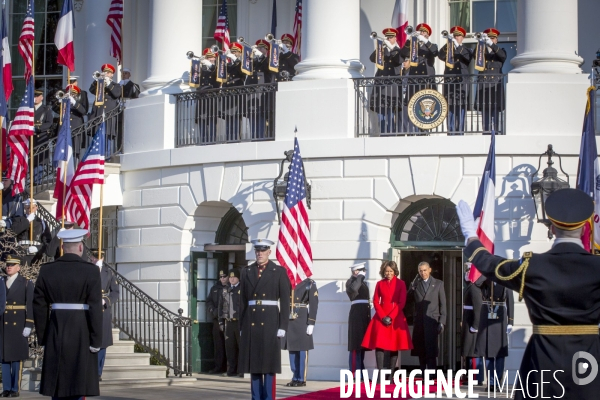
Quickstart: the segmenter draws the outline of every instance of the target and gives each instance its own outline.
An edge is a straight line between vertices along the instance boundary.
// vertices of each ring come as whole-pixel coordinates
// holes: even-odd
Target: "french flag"
[[[73,154],[72,137],[69,119],[71,104],[67,98],[63,105],[64,113],[62,119],[63,122],[58,134],[53,161],[56,168],[56,181],[53,196],[57,200],[56,219],[59,220],[63,217],[63,210],[64,206],[63,201],[73,178],[75,172]]]
[[[2,73],[4,81],[4,88],[5,98],[7,102],[13,90],[12,75],[11,61],[10,48],[6,25],[5,10],[3,7],[2,12],[2,19],[1,23],[2,25],[0,33],[2,38]]]
[[[65,65],[71,71],[75,71],[75,60],[73,42],[74,29],[75,25],[73,11],[72,0],[65,0],[63,4],[54,39],[58,49],[57,62],[62,65]]]
[[[491,135],[491,142],[488,155],[478,193],[473,213],[473,216],[477,225],[477,234],[479,239],[487,250],[494,255],[495,223],[495,182],[496,178],[495,157],[495,133],[492,128]],[[470,270],[469,279],[474,283],[481,275],[474,264]]]
[[[391,26],[399,31],[399,35],[400,35],[397,39],[398,44],[401,48],[406,41],[407,37],[405,31],[408,25],[408,0],[396,0],[392,16]]]

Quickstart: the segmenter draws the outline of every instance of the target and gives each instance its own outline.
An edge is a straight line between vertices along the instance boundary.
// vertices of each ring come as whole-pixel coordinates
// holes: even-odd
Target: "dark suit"
[[[572,243],[555,244],[548,252],[540,254],[532,254],[527,265],[525,259],[517,260],[507,260],[501,257],[492,255],[485,249],[479,240],[473,240],[464,250],[465,254],[484,276],[519,293],[524,279],[523,297],[528,310],[529,317],[534,326],[555,326],[584,325],[592,328],[597,327],[600,320],[600,258],[585,251],[582,247]],[[600,337],[597,332],[593,334],[569,334],[557,335],[533,334],[528,341],[519,371],[522,382],[531,394],[538,393],[543,380],[544,396],[574,399],[594,399],[600,392],[600,377],[585,385],[578,385],[573,380],[574,355],[581,351],[588,353],[596,360],[600,360]],[[496,267],[503,263],[497,271],[500,276],[505,277],[521,269],[514,279],[508,280],[496,278]],[[530,398],[526,391],[516,390],[516,399]],[[556,371],[554,379],[551,374],[541,375],[542,370]],[[527,267],[524,274],[522,267],[524,263]]]
[[[103,370],[106,353],[106,348],[113,345],[112,326],[112,306],[118,301],[120,289],[115,276],[111,269],[105,265],[100,269],[102,293],[103,307],[102,342],[101,349],[98,355],[99,359],[98,370],[98,375],[101,376]]]
[[[206,300],[206,304],[207,310],[213,321],[212,334],[214,349],[214,354],[215,366],[212,372],[226,372],[226,360],[224,336],[223,332],[220,330],[218,317],[219,317],[218,305],[219,303],[219,299],[222,295],[222,290],[227,286],[223,286],[220,281],[217,281],[210,290]]]
[[[477,101],[478,109],[482,114],[483,120],[483,129],[488,135],[491,131],[493,121],[496,133],[503,132],[503,128],[499,122],[499,114],[504,110],[505,102],[504,80],[502,74],[502,68],[507,56],[506,51],[494,44],[491,47],[485,46],[485,70],[480,72],[478,78],[478,97]]]
[[[364,360],[365,350],[361,345],[363,339],[371,320],[370,297],[369,289],[365,281],[365,275],[352,275],[346,282],[346,292],[350,301],[361,300],[364,301],[351,305],[348,320],[348,340],[349,362],[349,370],[354,371],[364,369]]]
[[[411,354],[420,358],[421,369],[435,369],[437,365],[436,360],[439,351],[438,346],[438,330],[440,324],[446,325],[446,300],[443,282],[430,276],[427,285],[423,280],[419,279],[410,291],[414,293],[415,308],[414,312],[413,347]]]
[[[472,50],[462,45],[456,47],[452,44],[454,48],[454,63],[452,67],[445,66],[444,73],[445,77],[444,80],[443,93],[448,103],[448,130],[452,133],[464,134],[464,121],[466,109],[468,102],[468,92],[470,83],[467,78],[463,79],[462,75],[469,75],[469,67],[472,57]],[[447,44],[440,49],[438,57],[445,63],[448,51]]]
[[[128,99],[134,99],[138,98],[140,93],[140,89],[139,85],[129,80],[126,84],[122,85],[122,97]]]
[[[229,286],[222,289],[218,307],[219,320],[219,324],[223,329],[225,346],[225,350],[227,358],[227,376],[234,376],[238,374],[238,366],[240,339],[240,328],[239,321],[241,289],[240,283],[234,287]]]

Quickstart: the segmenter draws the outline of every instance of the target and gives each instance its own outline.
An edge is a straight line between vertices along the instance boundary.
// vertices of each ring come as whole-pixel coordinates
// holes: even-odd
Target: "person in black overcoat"
[[[222,106],[221,118],[225,118],[226,128],[226,141],[236,141],[240,139],[240,135],[241,115],[246,106],[245,103],[245,96],[236,91],[229,91],[226,96],[220,99]],[[240,43],[236,42],[231,45],[231,53],[226,55],[229,58],[227,66],[227,81],[223,84],[222,88],[234,88],[244,85],[247,75],[241,71],[241,59],[243,46]]]
[[[519,370],[520,381],[515,381],[517,386],[513,391],[515,399],[539,398],[542,390],[546,398],[583,399],[597,399],[600,392],[600,376],[592,372],[600,359],[600,339],[598,325],[600,317],[600,258],[585,250],[581,241],[583,227],[594,214],[594,201],[588,194],[577,189],[561,189],[552,193],[545,202],[546,214],[552,224],[551,228],[556,238],[547,252],[543,253],[524,252],[521,258],[513,260],[490,254],[477,237],[477,229],[471,208],[462,199],[456,206],[463,234],[468,242],[463,254],[488,279],[519,293],[519,301],[524,299],[533,328],[533,334],[529,337]]]
[[[296,74],[295,66],[300,62],[299,56],[292,51],[294,46],[295,40],[292,34],[286,33],[281,36],[280,53],[278,73],[275,76],[275,81],[278,82],[291,81]]]
[[[263,93],[259,92],[248,96],[247,105],[245,113],[249,121],[252,139],[261,139],[267,137],[274,132],[267,132],[267,123],[272,121],[274,108],[274,93]],[[276,81],[276,73],[269,69],[269,51],[271,44],[264,39],[260,39],[255,42],[256,47],[253,50],[253,74],[247,77],[245,85],[250,85],[272,83]],[[270,126],[274,125],[270,123]]]
[[[419,357],[420,366],[421,370],[430,369],[434,369],[438,366],[436,360],[439,351],[438,344],[438,335],[443,332],[446,321],[447,312],[446,307],[446,300],[443,281],[431,277],[431,266],[426,262],[420,262],[418,268],[420,279],[413,282],[407,296],[412,292],[414,296],[414,325],[412,337],[414,346],[411,355]]]
[[[218,311],[219,315],[219,327],[225,338],[225,350],[227,358],[227,372],[222,375],[232,377],[234,376],[243,377],[243,373],[238,372],[238,366],[240,339],[240,327],[239,323],[240,315],[240,300],[241,296],[240,275],[240,271],[237,267],[229,271],[229,285],[221,290],[221,295],[219,299]]]
[[[471,266],[470,262],[465,264],[467,265],[465,276],[465,286],[463,292],[463,310],[461,328],[461,354],[465,359],[466,369],[474,369],[478,367],[477,359],[478,357],[475,352],[476,343],[480,320],[480,313],[482,306],[482,296],[480,287],[470,281],[469,275]],[[483,374],[478,376],[478,383],[483,383]]]
[[[131,70],[127,68],[123,68],[121,72],[122,79],[119,83],[122,87],[122,97],[126,99],[134,99],[138,98],[141,92],[139,85],[131,81]]]
[[[499,118],[500,112],[504,111],[505,101],[505,97],[504,82],[502,74],[502,68],[507,56],[506,51],[498,46],[498,37],[500,33],[496,28],[489,28],[483,31],[486,44],[484,56],[485,58],[485,70],[478,73],[478,97],[477,101],[478,109],[482,114],[484,134],[491,134],[492,124],[497,135],[504,132],[504,127],[500,123]]]
[[[308,278],[297,285],[293,291],[294,300],[293,305],[290,310],[290,319],[287,332],[282,341],[282,348],[289,351],[290,365],[293,375],[292,380],[285,385],[290,387],[306,386],[306,379],[308,367],[308,351],[314,349],[313,336],[312,336],[316,320],[318,308],[318,292],[316,283],[312,279]]]
[[[33,205],[30,205],[30,199],[26,198],[23,202],[25,216],[16,215],[11,218],[11,229],[17,237],[17,241],[30,241],[30,222],[33,222],[33,241],[36,242],[27,244],[28,261],[33,264],[42,258],[46,251],[47,245],[51,242],[52,238],[48,224],[37,215],[37,202],[33,199]]]
[[[39,344],[44,347],[44,358],[40,388],[40,394],[59,398],[64,397],[99,396],[98,363],[97,353],[102,346],[102,296],[101,277],[97,266],[82,259],[84,247],[82,241],[89,231],[80,229],[59,231],[59,235],[63,240],[64,255],[57,260],[42,265],[35,285],[33,305],[34,318]]]
[[[216,139],[217,117],[217,97],[201,96],[197,101],[195,112],[195,121],[199,126],[199,140],[203,143],[213,143]],[[203,49],[203,55],[201,60],[200,79],[200,85],[196,90],[200,92],[221,87],[221,83],[217,82],[216,54],[214,54],[210,48]]]
[[[365,262],[352,265],[351,268],[352,276],[346,281],[346,292],[351,303],[348,321],[348,340],[349,362],[349,370],[355,372],[355,371],[365,369],[364,362],[365,353],[366,349],[361,346],[363,339],[371,320],[370,293],[366,281],[366,273]]]
[[[120,289],[113,271],[100,259],[95,263],[100,269],[102,293],[103,318],[102,337],[102,343],[100,351],[98,353],[98,372],[99,380],[101,380],[106,354],[106,348],[113,345],[112,325],[112,308],[119,298]]]
[[[213,323],[212,332],[215,365],[213,369],[208,372],[211,374],[218,374],[226,372],[227,368],[227,362],[226,358],[224,334],[219,325],[219,300],[222,296],[222,291],[228,287],[228,276],[225,270],[219,270],[219,280],[211,288],[206,300],[206,305],[208,313],[212,318]]]
[[[31,333],[34,324],[32,307],[34,284],[19,274],[20,268],[23,260],[15,256],[8,256],[6,262],[6,272],[9,277],[1,282],[5,286],[6,300],[6,307],[0,318],[0,336],[2,363],[2,371],[3,391],[0,395],[2,397],[18,397],[19,395],[23,361],[29,358],[28,338]]]
[[[39,90],[35,90],[34,99],[34,149],[40,146],[44,146],[45,150],[34,150],[33,160],[34,168],[34,183],[37,184],[41,183],[48,160],[51,156],[50,149],[46,146],[51,138],[55,136],[56,132],[54,122],[54,116],[51,107],[43,104],[43,91]]]
[[[72,85],[67,86],[66,90],[70,93],[70,101],[71,103],[69,119],[71,130],[75,129],[85,124],[85,117],[87,116],[88,108],[88,102],[87,93],[81,91],[81,89],[77,86],[72,84]],[[77,158],[84,153],[87,146],[87,136],[83,131],[80,134],[73,136],[73,147],[74,157]]]
[[[417,25],[415,29],[418,33],[417,50],[417,65],[409,68],[407,75],[415,78],[408,78],[407,100],[409,101],[415,93],[421,90],[431,88],[435,88],[435,81],[433,77],[435,74],[435,59],[438,54],[438,46],[430,41],[430,37],[432,33],[431,27],[428,24],[422,23]],[[410,59],[411,36],[408,38],[401,50],[400,56],[405,59]]]
[[[288,329],[290,302],[290,283],[285,269],[269,260],[270,248],[274,243],[266,239],[254,239],[253,243],[257,261],[242,270],[241,279],[241,341],[239,365],[239,372],[251,374],[251,391],[253,400],[272,400],[276,399],[275,386],[275,374],[281,373],[281,343],[279,338],[284,337]]]
[[[107,114],[119,106],[121,100],[122,88],[119,84],[114,82],[113,78],[115,71],[115,67],[110,64],[105,64],[100,68],[104,75],[104,83],[104,103],[101,105],[93,105],[90,115],[90,120],[100,117],[104,114]],[[118,136],[120,135],[117,116],[106,120],[106,141],[105,145],[107,150],[106,154],[109,155],[112,150],[116,149],[115,143],[119,143]],[[94,80],[90,86],[89,90],[92,95],[96,96],[97,91],[98,81]],[[87,134],[92,137],[96,132],[92,130],[88,130]]]

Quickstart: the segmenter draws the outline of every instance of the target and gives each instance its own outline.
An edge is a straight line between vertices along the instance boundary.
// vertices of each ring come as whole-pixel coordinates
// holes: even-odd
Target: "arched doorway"
[[[464,241],[454,203],[445,198],[422,198],[410,204],[401,212],[393,226],[390,240],[393,260],[400,266],[400,277],[408,286],[418,274],[418,264],[422,261],[428,262],[432,269],[432,276],[443,281],[445,290],[447,311],[446,328],[443,335],[439,339],[440,352],[437,363],[444,368],[460,369],[460,322],[462,315],[462,301],[463,275],[462,249]],[[413,316],[413,299],[408,299],[405,312],[409,325],[412,330]],[[402,360],[403,365],[418,365],[418,358],[410,356],[410,352],[404,352]]]

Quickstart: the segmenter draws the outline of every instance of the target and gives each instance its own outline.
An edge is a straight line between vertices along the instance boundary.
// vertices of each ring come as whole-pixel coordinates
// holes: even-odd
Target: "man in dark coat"
[[[228,287],[228,276],[224,270],[219,270],[219,280],[211,288],[206,300],[206,305],[208,313],[212,316],[213,325],[212,330],[215,366],[209,373],[214,374],[218,374],[226,372],[227,364],[225,349],[225,345],[224,334],[219,325],[219,300],[222,296],[222,291]]]
[[[259,93],[249,96],[247,103],[246,115],[249,120],[251,134],[253,139],[261,139],[267,137],[271,137],[272,131],[267,132],[267,122],[272,120],[274,106],[274,93]],[[269,70],[269,51],[271,44],[264,39],[260,39],[255,42],[256,47],[253,50],[253,74],[247,77],[245,84],[250,85],[272,83],[276,81],[276,73]],[[273,125],[272,122],[269,127]]]
[[[504,82],[502,74],[502,68],[507,56],[506,51],[498,46],[498,37],[500,33],[496,28],[488,28],[483,33],[486,44],[484,56],[485,60],[485,69],[479,73],[478,80],[478,98],[477,102],[479,110],[482,114],[484,134],[490,134],[493,125],[496,133],[504,132],[504,127],[501,126],[499,119],[500,112],[504,111],[505,99]]]
[[[34,116],[34,148],[40,146],[47,144],[50,139],[55,135],[55,131],[53,125],[54,116],[51,107],[43,104],[43,91],[39,90],[35,90],[34,99],[34,107],[35,111]],[[45,166],[50,156],[50,150],[48,149],[41,151],[34,151],[33,161],[34,167],[34,183],[37,184],[41,183]]]
[[[231,90],[226,96],[220,99],[223,109],[221,117],[225,119],[226,127],[226,141],[236,141],[240,139],[240,129],[241,115],[245,106],[245,96]],[[233,42],[231,48],[231,53],[227,55],[229,62],[227,66],[227,82],[223,83],[223,88],[234,88],[244,85],[247,75],[241,71],[241,59],[243,47],[239,42]]]
[[[466,369],[477,369],[479,364],[477,362],[478,357],[475,352],[475,349],[480,320],[480,313],[482,306],[482,300],[481,289],[469,279],[471,264],[466,262],[467,266],[464,279],[466,283],[463,293],[463,314],[461,328],[461,354],[465,359]],[[483,372],[481,369],[478,378],[478,383],[483,383]]]
[[[243,373],[238,373],[238,366],[240,339],[240,324],[239,326],[241,289],[240,282],[240,271],[237,267],[229,271],[229,285],[221,290],[218,309],[220,330],[224,333],[225,341],[225,350],[227,358],[227,372],[222,375],[232,377],[234,376],[243,377]]]
[[[87,94],[82,94],[81,90],[78,86],[71,84],[66,87],[65,92],[70,94],[69,100],[71,104],[69,119],[71,130],[75,129],[85,124],[85,120],[88,110],[88,101]],[[81,133],[72,137],[72,141],[74,157],[77,158],[85,151],[87,140],[87,136],[83,131]],[[58,102],[56,112],[60,114],[60,102]]]
[[[199,138],[202,143],[213,143],[216,139],[217,115],[217,98],[201,97],[197,102],[197,106],[195,112],[195,120],[199,125]],[[216,56],[209,47],[204,49],[201,61],[200,80],[200,84],[196,91],[201,92],[207,90],[219,88],[221,85],[217,80]]]
[[[44,346],[44,359],[40,389],[40,394],[57,398],[99,396],[98,365],[97,353],[102,345],[102,296],[101,279],[98,267],[91,263],[85,261],[81,258],[84,248],[82,241],[89,231],[80,229],[59,231],[59,235],[63,242],[64,255],[54,262],[44,264],[41,268],[35,285],[33,306],[35,325],[40,345]]]
[[[448,103],[448,113],[447,120],[449,135],[460,135],[464,134],[464,121],[468,99],[467,95],[470,83],[467,78],[461,77],[464,75],[469,75],[469,67],[472,57],[472,51],[462,44],[467,31],[459,26],[455,26],[450,29],[449,34],[453,36],[452,40],[453,64],[448,56],[448,44],[446,44],[440,49],[438,57],[445,63],[443,93]]]
[[[98,372],[99,380],[102,381],[102,375],[106,354],[106,348],[113,345],[112,326],[112,306],[118,301],[120,289],[114,274],[110,268],[104,264],[102,258],[94,263],[99,267],[100,271],[102,292],[103,320],[102,327],[102,342],[100,351],[98,353]]]
[[[131,81],[131,71],[127,68],[123,68],[121,72],[122,79],[119,83],[122,88],[122,97],[126,99],[134,99],[138,98],[141,91],[139,85]]]
[[[348,321],[348,337],[349,367],[350,371],[354,371],[365,369],[364,362],[365,353],[366,349],[361,346],[362,341],[371,319],[370,296],[369,288],[366,283],[366,275],[365,262],[352,265],[351,268],[352,276],[346,281],[346,292],[351,303]]]
[[[101,68],[104,77],[100,77],[104,82],[104,92],[103,96],[104,102],[97,105],[95,101],[90,114],[90,120],[100,117],[104,114],[106,114],[118,107],[121,99],[121,86],[113,81],[113,77],[115,72],[115,67],[110,64],[104,64]],[[117,116],[106,120],[106,154],[109,155],[116,149],[116,144],[119,143],[118,136],[120,135]],[[89,89],[90,93],[97,97],[98,80],[94,80]],[[95,132],[89,130],[87,135],[92,136]]]
[[[600,355],[600,339],[598,325],[600,318],[600,258],[586,251],[581,241],[582,228],[594,213],[594,204],[590,195],[577,189],[562,189],[550,194],[545,203],[546,214],[552,225],[552,230],[556,238],[549,251],[539,254],[526,251],[521,259],[509,260],[490,254],[477,237],[477,229],[470,206],[462,200],[458,203],[457,210],[463,234],[467,241],[464,254],[486,278],[520,293],[519,301],[524,298],[533,327],[533,332],[526,346],[519,371],[520,380],[516,380],[515,399],[540,398],[541,391],[546,398],[595,399],[600,391],[600,377],[595,373]]]
[[[28,243],[26,247],[30,262],[33,263],[39,260],[46,251],[47,245],[51,242],[52,238],[48,224],[37,215],[37,203],[35,199],[31,205],[28,197],[23,202],[25,216],[16,215],[11,218],[11,229],[17,237],[17,241],[30,241],[30,231],[31,221],[33,224],[33,242]]]
[[[413,348],[411,355],[419,357],[420,366],[421,370],[430,369],[434,369],[438,366],[436,359],[438,355],[438,334],[443,332],[446,321],[446,300],[443,281],[431,277],[431,266],[426,262],[421,262],[418,266],[418,271],[420,279],[414,282],[409,291],[414,294],[415,308],[414,314],[413,343]]]
[[[266,239],[254,239],[253,243],[257,261],[242,270],[241,279],[241,342],[239,366],[239,372],[251,373],[251,391],[253,400],[275,400],[275,374],[281,373],[281,345],[280,338],[284,337],[288,329],[290,302],[290,283],[285,269],[269,260],[270,248],[274,243]]]
[[[274,80],[278,82],[287,81],[291,81],[296,74],[295,66],[300,62],[298,55],[292,51],[295,41],[293,35],[287,33],[282,35],[281,39],[279,65],[278,72]]]
[[[285,385],[289,387],[306,386],[306,380],[308,365],[308,351],[314,349],[313,336],[312,336],[316,320],[318,308],[318,292],[316,283],[312,279],[307,278],[295,287],[292,292],[293,298],[292,306],[290,310],[290,319],[286,336],[282,339],[283,345],[283,349],[289,351],[290,365],[293,375],[292,380]]]
[[[29,358],[28,338],[34,325],[32,304],[33,298],[34,284],[19,274],[22,260],[15,256],[8,256],[6,263],[6,272],[9,277],[1,282],[5,286],[6,296],[6,308],[0,319],[0,337],[2,361],[2,371],[3,391],[0,395],[2,397],[18,397],[19,395],[23,361]]]

